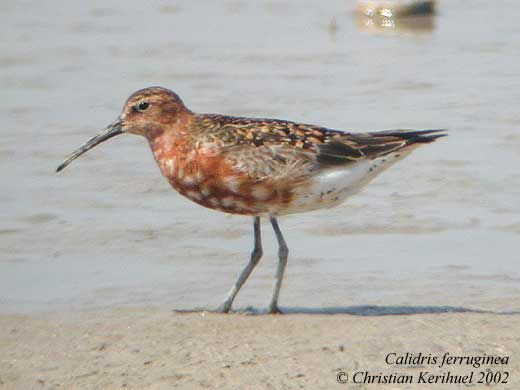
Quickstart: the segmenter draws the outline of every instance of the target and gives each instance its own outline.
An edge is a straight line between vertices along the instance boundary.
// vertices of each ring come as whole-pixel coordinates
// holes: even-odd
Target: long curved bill
[[[69,165],[71,162],[83,154],[97,145],[113,137],[123,133],[121,121],[117,120],[108,126],[98,134],[92,138],[71,154],[69,156],[65,161],[57,167],[56,172],[59,172]]]

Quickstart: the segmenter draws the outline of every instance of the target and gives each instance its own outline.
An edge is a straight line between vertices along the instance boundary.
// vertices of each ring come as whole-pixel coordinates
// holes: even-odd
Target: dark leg
[[[247,279],[254,268],[258,263],[263,254],[261,242],[260,217],[254,217],[254,248],[251,254],[250,260],[249,262],[242,271],[237,280],[228,294],[226,301],[220,306],[219,311],[224,313],[228,313],[236,296],[240,289]]]
[[[269,217],[278,242],[279,248],[278,254],[279,260],[276,275],[276,281],[273,294],[269,308],[269,313],[281,313],[278,307],[278,300],[288,256],[288,248],[281,231],[278,225],[277,219],[273,217]]]

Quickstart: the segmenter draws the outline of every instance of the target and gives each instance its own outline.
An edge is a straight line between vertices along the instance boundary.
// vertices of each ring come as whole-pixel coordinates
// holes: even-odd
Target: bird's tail
[[[445,129],[430,129],[426,130],[390,130],[374,132],[368,133],[372,136],[378,138],[394,137],[394,138],[406,141],[406,144],[423,143],[430,143],[434,141],[439,138],[447,136]]]

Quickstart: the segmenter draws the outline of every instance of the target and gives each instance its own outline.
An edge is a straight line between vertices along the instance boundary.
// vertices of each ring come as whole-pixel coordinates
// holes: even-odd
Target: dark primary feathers
[[[446,136],[441,129],[434,129],[430,130],[392,130],[364,133],[351,133],[340,136],[338,140],[334,138],[318,146],[319,154],[318,159],[325,163],[345,163],[345,160],[349,160],[354,161],[367,158],[371,159],[380,157],[411,145],[423,143],[430,143],[441,137]]]

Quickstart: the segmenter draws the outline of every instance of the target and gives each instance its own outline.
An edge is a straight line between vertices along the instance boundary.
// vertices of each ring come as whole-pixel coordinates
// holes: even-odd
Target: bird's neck
[[[179,156],[183,156],[190,152],[194,148],[192,138],[185,134],[173,134],[166,131],[149,140],[150,147],[157,162],[168,160]]]
[[[193,140],[189,132],[191,118],[187,116],[185,117],[179,117],[177,121],[166,126],[159,126],[148,130],[146,137],[157,162],[186,154],[194,148]]]

